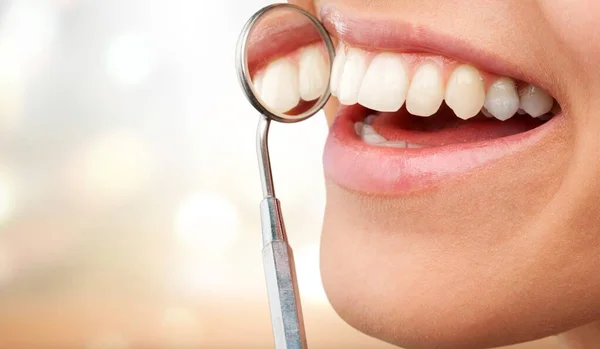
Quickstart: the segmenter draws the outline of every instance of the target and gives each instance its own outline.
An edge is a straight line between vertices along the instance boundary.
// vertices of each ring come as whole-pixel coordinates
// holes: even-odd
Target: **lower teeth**
[[[371,125],[374,119],[378,115],[372,114],[365,118],[364,122],[356,122],[354,126],[356,134],[367,144],[382,147],[386,147],[408,149],[415,149],[428,148],[429,146],[411,143],[406,141],[398,140],[394,141],[388,140],[377,132]],[[552,119],[554,113],[549,113],[536,118],[545,121]],[[494,118],[486,109],[482,109],[482,113],[489,118]],[[518,114],[521,115],[527,114],[519,108]]]
[[[370,124],[375,116],[376,115],[371,115],[366,118],[364,123],[362,122],[356,122],[354,125],[356,133],[364,142],[368,144],[373,145],[384,147],[388,147],[408,149],[417,149],[424,148],[427,146],[405,142],[407,141],[389,141],[382,136],[383,135],[378,134]]]

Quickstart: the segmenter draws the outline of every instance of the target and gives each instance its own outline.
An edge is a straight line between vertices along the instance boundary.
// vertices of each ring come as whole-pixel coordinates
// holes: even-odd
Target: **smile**
[[[524,76],[520,70],[506,62],[451,38],[403,23],[381,23],[351,18],[331,9],[325,9],[322,18],[328,29],[340,41],[331,76],[331,94],[339,99],[341,106],[331,129],[324,156],[325,175],[341,186],[354,191],[382,195],[396,195],[438,186],[509,156],[540,146],[561,128],[563,116],[560,105],[547,90],[535,83],[535,77]]]

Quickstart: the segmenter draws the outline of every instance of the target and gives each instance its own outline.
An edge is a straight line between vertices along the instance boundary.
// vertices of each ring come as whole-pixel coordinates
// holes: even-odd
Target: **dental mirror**
[[[286,123],[293,123],[305,120],[321,110],[330,97],[329,79],[335,54],[333,42],[322,24],[309,13],[296,6],[288,4],[276,4],[265,7],[252,16],[243,29],[238,41],[236,56],[239,82],[249,101],[259,113],[256,143],[263,197],[260,207],[262,229],[263,259],[275,349],[306,349],[307,345],[294,262],[292,250],[288,242],[279,201],[275,195],[268,145],[268,133],[271,120]]]
[[[302,121],[319,112],[329,99],[329,78],[332,64],[335,53],[333,44],[327,32],[320,22],[309,13],[298,7],[287,4],[276,4],[264,8],[256,13],[248,22],[243,30],[238,43],[238,78],[251,104],[262,114],[273,120],[286,123]]]

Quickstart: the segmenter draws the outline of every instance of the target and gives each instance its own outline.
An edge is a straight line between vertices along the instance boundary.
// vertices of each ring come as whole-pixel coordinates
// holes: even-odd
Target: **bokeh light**
[[[299,284],[300,293],[302,297],[308,301],[323,304],[327,303],[327,298],[322,283],[320,275],[320,247],[317,242],[296,250],[294,254]]]
[[[106,64],[107,74],[117,83],[127,85],[137,84],[142,82],[154,71],[158,59],[157,54],[152,45],[152,41],[142,32],[133,31],[121,35],[114,39],[109,48],[107,53]]]
[[[44,60],[50,52],[52,44],[57,34],[58,28],[58,15],[56,10],[49,1],[7,1],[6,6],[7,11],[0,21],[0,131],[14,131],[17,126],[24,108],[24,96],[28,79],[34,72],[39,71],[40,62]]]
[[[5,169],[4,171],[0,170],[0,224],[9,219],[14,210],[15,206],[15,185],[14,181],[9,173]]]
[[[231,249],[239,236],[240,225],[238,209],[232,201],[221,194],[211,191],[201,191],[189,196],[181,202],[175,216],[174,229],[179,251],[175,265],[174,278],[173,282],[178,291],[187,294],[215,294],[231,289],[231,278],[233,265],[227,255],[232,253]]]
[[[121,335],[117,333],[104,333],[94,338],[87,344],[86,349],[129,349],[131,348],[129,344],[125,338]]]
[[[75,153],[68,167],[68,180],[73,190],[77,201],[90,205],[96,205],[117,204],[131,195],[144,188],[151,178],[154,166],[151,154],[145,142],[131,133],[122,131],[117,131],[104,134],[91,140]]]
[[[202,330],[200,322],[197,316],[192,310],[181,307],[172,307],[165,310],[162,318],[161,329],[165,344],[164,348],[169,349],[192,348],[197,348],[201,347],[202,341],[204,334]]]
[[[1,288],[9,283],[15,272],[16,267],[14,263],[15,263],[12,257],[12,253],[9,247],[4,243],[0,239],[0,288]]]
[[[228,199],[216,193],[207,192],[193,195],[184,201],[181,205],[176,215],[175,230],[178,238],[186,247],[199,254],[222,254],[226,252],[226,248],[232,244],[238,234],[239,224],[239,217],[237,209],[233,203]]]
[[[48,50],[56,34],[58,25],[58,20],[56,10],[51,1],[14,1],[9,3],[9,9],[1,26],[0,41],[5,45],[11,48],[12,54],[19,58],[19,60],[26,61],[37,58]]]
[[[22,71],[22,63],[18,59],[10,48],[0,42],[0,132],[13,131],[17,128],[23,110],[25,83]]]

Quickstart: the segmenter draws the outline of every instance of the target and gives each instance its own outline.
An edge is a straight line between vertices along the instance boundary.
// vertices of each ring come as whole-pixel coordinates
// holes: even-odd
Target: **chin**
[[[466,217],[460,213],[464,187],[456,184],[455,189],[441,190],[426,197],[420,195],[408,198],[381,198],[353,192],[329,181],[327,198],[328,202],[322,240],[321,266],[323,283],[332,306],[347,323],[364,333],[407,349],[482,349],[525,342],[561,333],[599,318],[598,291],[590,292],[591,287],[598,287],[597,281],[588,279],[595,269],[573,262],[579,258],[569,252],[547,258],[548,250],[569,251],[554,245],[565,243],[559,239],[532,244],[535,222],[537,209],[545,203],[542,197],[537,204],[491,215],[484,219],[495,208],[483,209]],[[496,196],[480,196],[480,203],[487,203]],[[467,205],[466,209],[473,209],[475,205]],[[549,189],[545,199],[552,195]]]

